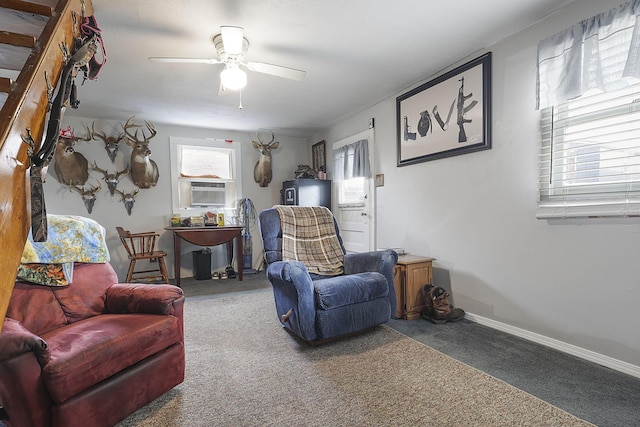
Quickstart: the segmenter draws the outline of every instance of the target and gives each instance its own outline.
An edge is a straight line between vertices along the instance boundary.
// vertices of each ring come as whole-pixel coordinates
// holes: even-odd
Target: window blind
[[[640,79],[640,4],[640,0],[633,0],[618,7],[584,20],[540,42],[538,46],[537,91],[537,105],[540,109],[556,105],[576,98],[594,88],[607,92],[612,92],[625,87],[628,82]]]
[[[620,206],[619,214],[627,213],[630,205],[640,206],[640,83],[615,92],[594,94],[541,110],[541,141],[539,161],[539,201],[541,206],[604,204],[616,204]]]
[[[180,177],[203,178],[215,178],[228,180],[233,179],[231,165],[232,155],[230,150],[204,147],[192,147],[180,146]]]

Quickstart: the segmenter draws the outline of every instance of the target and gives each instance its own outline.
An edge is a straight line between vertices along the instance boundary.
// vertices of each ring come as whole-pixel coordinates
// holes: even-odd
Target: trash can
[[[211,250],[207,248],[192,252],[193,256],[193,276],[195,280],[206,280],[211,279]]]

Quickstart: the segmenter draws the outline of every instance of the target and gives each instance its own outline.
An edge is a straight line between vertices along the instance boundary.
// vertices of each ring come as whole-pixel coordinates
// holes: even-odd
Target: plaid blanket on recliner
[[[296,260],[306,265],[309,272],[321,275],[336,275],[344,273],[343,264],[344,255],[337,236],[332,213],[325,207],[308,207],[277,205],[275,207],[280,216],[282,232],[282,260]]]

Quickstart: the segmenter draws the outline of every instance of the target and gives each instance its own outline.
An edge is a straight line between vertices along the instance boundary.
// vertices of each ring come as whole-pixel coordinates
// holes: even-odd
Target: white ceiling
[[[158,123],[255,132],[259,128],[269,128],[290,136],[307,137],[353,113],[399,92],[468,56],[528,26],[567,4],[571,0],[468,0],[446,1],[411,0],[190,0],[92,0],[108,54],[108,60],[96,81],[89,81],[79,88],[80,110],[65,112],[69,116],[125,120],[132,115]],[[242,92],[243,109],[239,109],[239,95],[218,97],[220,65],[153,63],[148,61],[148,56],[217,57],[212,39],[223,25],[243,27],[250,46],[245,60],[264,62],[305,70],[306,78],[300,82],[248,71],[248,85]]]

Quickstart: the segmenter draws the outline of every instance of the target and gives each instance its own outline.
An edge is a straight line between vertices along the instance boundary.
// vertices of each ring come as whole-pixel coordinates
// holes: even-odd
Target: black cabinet
[[[284,181],[281,193],[281,204],[287,205],[310,206],[324,206],[331,210],[331,180],[305,179],[294,179],[296,180]]]

